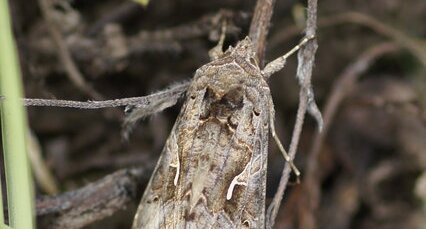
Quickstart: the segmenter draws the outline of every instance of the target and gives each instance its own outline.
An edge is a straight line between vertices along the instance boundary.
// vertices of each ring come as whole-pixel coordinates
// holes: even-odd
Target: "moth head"
[[[256,56],[254,51],[253,49],[253,45],[251,39],[248,37],[247,37],[242,40],[238,42],[236,46],[231,51],[231,55],[239,56],[242,57],[248,61],[253,62],[253,60],[256,60]]]

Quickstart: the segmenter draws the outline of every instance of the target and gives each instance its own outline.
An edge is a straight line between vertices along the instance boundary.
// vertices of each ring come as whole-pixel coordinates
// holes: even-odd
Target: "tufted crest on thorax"
[[[224,56],[228,56],[228,55],[238,59],[243,59],[248,62],[258,67],[258,63],[255,51],[254,51],[252,42],[250,38],[249,37],[245,37],[245,38],[237,43],[235,47],[229,47],[229,48],[224,54]]]

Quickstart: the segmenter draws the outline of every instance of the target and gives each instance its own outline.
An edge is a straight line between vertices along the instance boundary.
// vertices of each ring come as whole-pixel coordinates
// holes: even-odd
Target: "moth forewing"
[[[165,146],[156,168],[142,198],[133,225],[134,229],[149,228],[264,228],[266,175],[270,107],[268,102],[271,97],[269,88],[256,63],[250,41],[246,38],[234,48],[229,50],[221,57],[198,69],[186,94],[186,100],[183,106]]]

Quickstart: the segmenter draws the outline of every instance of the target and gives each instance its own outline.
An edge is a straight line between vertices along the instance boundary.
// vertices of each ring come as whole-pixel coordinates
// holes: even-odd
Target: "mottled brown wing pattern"
[[[266,173],[270,106],[268,102],[270,98],[270,91],[257,66],[251,59],[252,52],[238,52],[238,47],[247,49],[243,41],[234,50],[230,50],[221,58],[198,69],[186,95],[186,101],[168,139],[153,175],[141,200],[133,226],[134,229],[145,228],[264,228]]]

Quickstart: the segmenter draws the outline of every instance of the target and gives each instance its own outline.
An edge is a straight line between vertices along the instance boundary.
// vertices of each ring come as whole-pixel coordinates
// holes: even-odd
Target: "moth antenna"
[[[309,41],[315,38],[315,37],[316,36],[312,35],[304,38],[299,42],[299,44],[292,48],[292,49],[282,56],[270,62],[266,65],[262,71],[262,73],[265,78],[266,79],[270,77],[271,75],[280,70],[285,66],[287,58],[293,54]]]
[[[219,58],[219,57],[223,55],[223,49],[224,41],[226,36],[227,22],[225,19],[222,23],[221,30],[220,38],[219,39],[218,44],[209,51],[209,56],[211,60],[215,60]]]

